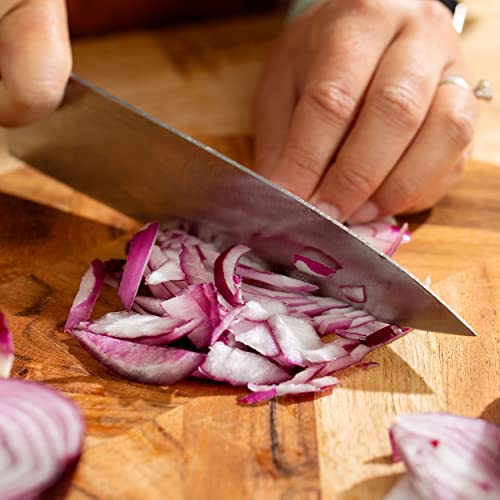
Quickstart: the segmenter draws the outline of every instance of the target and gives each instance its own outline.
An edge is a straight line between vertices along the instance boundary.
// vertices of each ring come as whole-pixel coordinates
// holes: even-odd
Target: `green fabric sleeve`
[[[316,4],[325,0],[293,0],[287,16],[287,21],[290,22],[297,18],[301,14],[306,10]]]

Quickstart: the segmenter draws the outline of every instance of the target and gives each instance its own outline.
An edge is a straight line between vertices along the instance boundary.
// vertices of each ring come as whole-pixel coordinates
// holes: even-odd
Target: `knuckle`
[[[383,196],[377,197],[377,206],[378,204],[382,216],[392,215],[398,212],[404,206],[410,206],[418,201],[418,186],[414,183],[401,179],[386,189]]]
[[[289,168],[303,180],[304,184],[313,183],[318,181],[321,175],[321,167],[319,159],[314,156],[314,154],[302,148],[295,146],[288,148],[285,161]]]
[[[384,9],[386,5],[386,2],[378,0],[351,0],[349,3],[351,8],[356,12],[368,16],[379,16],[382,9]]]
[[[373,105],[388,119],[397,125],[410,129],[414,129],[419,126],[422,115],[422,111],[416,91],[406,85],[390,84],[382,87],[376,91],[373,97]]]
[[[441,2],[429,1],[420,2],[421,14],[427,22],[434,22],[438,25],[446,25],[450,20],[450,13],[448,9]]]
[[[451,110],[445,116],[445,129],[447,132],[448,136],[454,145],[462,149],[468,146],[472,141],[474,133],[474,124],[471,116],[461,111]]]
[[[455,165],[453,172],[454,175],[459,179],[462,177],[465,171],[468,161],[468,156],[465,154],[461,156],[461,157]]]
[[[372,193],[376,186],[375,179],[371,172],[373,170],[368,166],[363,166],[358,162],[342,160],[342,163],[337,166],[336,184],[339,193],[344,192],[349,194],[368,195]],[[335,164],[333,168],[336,168]]]
[[[324,81],[313,85],[306,89],[305,94],[312,105],[318,111],[329,121],[343,124],[350,121],[354,114],[356,107],[356,99],[348,89],[346,85],[339,82],[331,81]]]

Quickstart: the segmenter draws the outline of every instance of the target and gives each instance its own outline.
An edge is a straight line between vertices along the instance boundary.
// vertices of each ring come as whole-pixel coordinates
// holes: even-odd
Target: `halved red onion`
[[[143,278],[144,272],[159,231],[159,223],[152,223],[147,226],[136,234],[130,242],[128,255],[123,274],[118,291],[119,296],[126,309],[130,310],[132,306]]]
[[[8,327],[7,320],[1,311],[0,313],[0,378],[8,378],[10,374],[14,360],[14,344],[12,334]]]
[[[250,251],[250,248],[242,244],[238,244],[229,248],[221,254],[216,260],[214,264],[214,271],[215,285],[218,291],[221,295],[232,307],[243,303],[240,284],[241,280],[236,274],[236,268],[241,257]]]
[[[48,498],[61,498],[64,494],[82,453],[84,434],[84,423],[81,413],[73,402],[51,388],[34,382],[12,379],[0,380],[0,499],[5,500],[12,500]]]
[[[83,321],[87,321],[90,317],[105,280],[106,272],[104,263],[96,258],[91,264],[81,280],[80,287],[71,307],[65,326],[65,331],[69,331]]]
[[[391,441],[396,453],[406,464],[408,471],[406,487],[398,486],[401,495],[413,489],[419,499],[426,500],[442,499],[453,500],[491,500],[500,498],[500,426],[478,419],[443,413],[423,413],[421,414],[409,414],[398,416],[390,429]],[[389,497],[394,500],[398,497],[394,494]]]
[[[126,341],[92,333],[87,330],[76,328],[72,330],[72,335],[78,340],[79,344],[108,369],[130,380],[143,383],[158,385],[172,385],[187,377],[201,365],[205,358],[203,354],[176,348],[147,345]]]

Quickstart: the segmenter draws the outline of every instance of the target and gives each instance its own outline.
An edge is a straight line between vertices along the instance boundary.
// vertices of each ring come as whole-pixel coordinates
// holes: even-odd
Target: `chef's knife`
[[[361,305],[381,320],[420,329],[466,335],[475,335],[470,326],[419,281],[389,258],[362,240],[344,226],[331,219],[316,208],[219,153],[136,109],[74,74],[68,84],[62,105],[46,119],[33,125],[9,131],[8,142],[11,153],[31,165],[73,187],[141,221],[161,220],[171,216],[211,225],[222,232],[229,233],[234,241],[246,242],[260,255],[278,265],[289,266],[295,254],[311,247],[332,256],[343,267],[336,274],[318,281],[324,294],[344,299],[341,287],[365,285],[366,302]]]

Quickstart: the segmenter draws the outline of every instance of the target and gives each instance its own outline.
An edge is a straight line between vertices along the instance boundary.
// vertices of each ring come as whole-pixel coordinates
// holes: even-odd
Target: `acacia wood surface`
[[[342,385],[324,397],[285,399],[251,408],[236,406],[235,399],[247,391],[199,382],[185,382],[167,389],[125,382],[105,371],[63,331],[63,325],[81,276],[91,258],[122,255],[126,236],[119,236],[137,223],[3,155],[0,159],[0,237],[0,308],[6,312],[14,331],[17,349],[13,376],[43,381],[60,389],[80,403],[88,425],[86,451],[69,495],[70,499],[257,498],[323,498],[347,500],[381,498],[403,468],[390,462],[386,429],[395,415],[405,411],[447,410],[500,422],[499,393],[499,327],[495,313],[500,303],[500,261],[494,257],[500,247],[500,171],[495,166],[472,162],[463,181],[433,212],[412,218],[413,242],[401,248],[395,258],[422,279],[430,275],[434,288],[474,325],[480,336],[469,338],[416,331],[392,345],[369,355],[382,365],[370,370],[348,370],[341,375]],[[75,45],[76,70],[104,87],[245,164],[251,166],[250,101],[263,56],[281,21],[277,16],[257,16],[146,32],[121,34],[79,40]],[[472,20],[464,41],[480,53],[481,30],[489,30],[498,7],[488,0],[471,4]],[[499,143],[491,138],[498,104],[488,109],[488,139],[478,143],[479,157],[497,158]],[[106,291],[95,313],[119,307],[115,298]],[[491,19],[481,14],[480,6],[491,4]],[[484,53],[476,58],[486,69],[488,58]],[[489,76],[500,70],[489,63]],[[46,207],[22,200],[18,197],[33,199]]]

